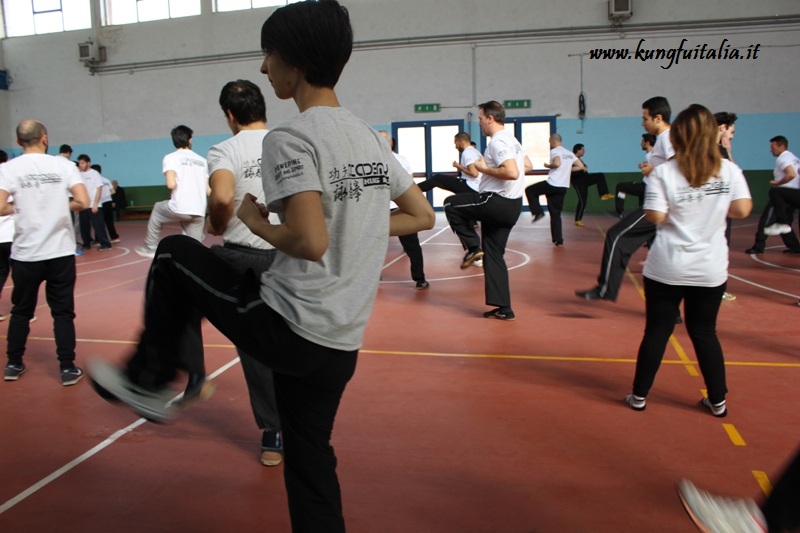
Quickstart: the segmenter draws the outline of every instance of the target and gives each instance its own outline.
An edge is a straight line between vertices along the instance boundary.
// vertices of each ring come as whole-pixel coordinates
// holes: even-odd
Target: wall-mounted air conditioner
[[[608,19],[616,22],[630,19],[633,13],[632,6],[632,0],[608,0]]]
[[[98,48],[97,44],[90,40],[86,42],[79,43],[78,47],[79,51],[79,61],[86,63],[89,62],[97,62],[99,59],[98,52]]]

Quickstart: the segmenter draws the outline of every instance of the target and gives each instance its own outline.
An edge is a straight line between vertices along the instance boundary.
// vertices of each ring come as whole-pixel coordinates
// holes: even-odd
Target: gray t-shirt
[[[322,259],[316,262],[291,257],[279,251],[271,269],[262,275],[261,298],[273,309],[284,317],[293,331],[311,342],[338,350],[352,351],[361,348],[364,330],[371,313],[388,244],[389,228],[389,213],[386,206],[410,187],[414,181],[396,160],[383,137],[344,108],[314,107],[289,122],[273,129],[264,139],[262,170],[266,206],[282,217],[282,199],[304,191],[319,191],[329,236],[329,246]]]

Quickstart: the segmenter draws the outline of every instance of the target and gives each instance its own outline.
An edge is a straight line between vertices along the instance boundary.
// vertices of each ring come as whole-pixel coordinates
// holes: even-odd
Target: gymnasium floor
[[[640,251],[634,256],[618,302],[582,302],[572,291],[592,287],[598,270],[604,230],[615,222],[611,216],[586,216],[584,229],[572,225],[571,214],[564,214],[565,247],[551,245],[547,217],[533,226],[525,212],[512,233],[507,252],[516,322],[484,319],[482,269],[458,270],[462,250],[439,212],[435,228],[421,235],[430,289],[415,292],[398,239],[391,239],[380,289],[355,376],[344,395],[333,436],[349,532],[695,532],[674,491],[679,478],[688,477],[702,487],[735,496],[761,496],[798,445],[800,352],[796,325],[800,258],[782,254],[779,240],[771,237],[766,255],[754,258],[741,252],[751,244],[757,217],[734,223],[729,290],[739,298],[722,304],[718,326],[728,364],[729,416],[719,420],[697,406],[704,387],[685,328],[678,325],[644,412],[634,412],[621,401],[630,389],[637,349],[644,325]],[[28,371],[17,382],[0,383],[0,532],[151,532],[290,531],[281,467],[267,468],[258,464],[259,439],[233,346],[211,327],[206,327],[207,368],[219,384],[214,398],[185,412],[173,425],[154,425],[98,398],[86,379],[71,388],[60,386],[49,313],[42,296],[25,358]],[[144,280],[149,262],[132,252],[144,239],[145,221],[125,221],[118,226],[123,241],[108,253],[89,252],[78,259],[77,305],[78,365],[94,357],[118,362],[126,356],[139,329]],[[9,314],[10,278],[0,301],[0,313]]]

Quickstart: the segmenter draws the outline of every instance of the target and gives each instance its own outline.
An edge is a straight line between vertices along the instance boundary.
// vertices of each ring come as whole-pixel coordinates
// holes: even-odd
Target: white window
[[[215,0],[214,12],[227,12],[257,8],[274,7],[283,6],[301,0]]]
[[[201,0],[105,0],[104,5],[103,19],[105,25],[117,25],[174,18],[193,16],[201,14]]]
[[[6,29],[5,34],[9,37],[50,33],[91,28],[91,15],[90,0],[3,0],[3,11]]]

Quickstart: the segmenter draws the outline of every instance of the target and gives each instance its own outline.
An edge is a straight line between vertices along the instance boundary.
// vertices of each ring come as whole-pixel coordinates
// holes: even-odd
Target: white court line
[[[115,432],[111,436],[81,455],[5,502],[0,507],[0,514],[5,512],[68,472],[86,461],[112,444],[125,435],[131,432],[146,422],[146,418],[139,418],[139,419],[122,429]],[[226,371],[235,364],[239,362],[239,358],[236,357],[218,369],[209,376],[211,380]],[[170,401],[174,401],[182,397],[183,391],[177,395]]]

